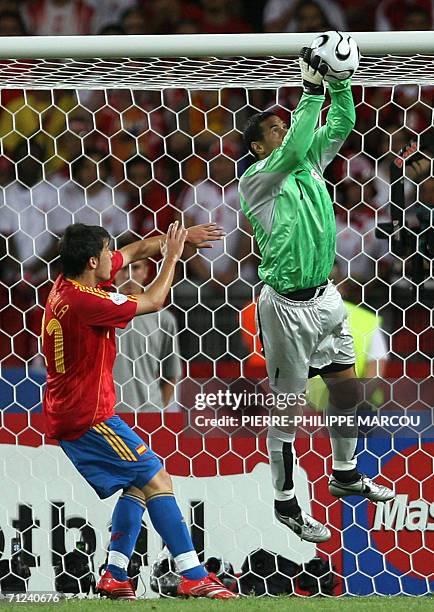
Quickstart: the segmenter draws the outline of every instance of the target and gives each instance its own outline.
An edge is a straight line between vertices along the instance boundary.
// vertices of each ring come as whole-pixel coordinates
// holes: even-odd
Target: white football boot
[[[278,513],[275,509],[275,515],[278,521],[289,528],[291,530],[302,540],[316,543],[325,542],[331,538],[331,532],[327,527],[302,510],[297,517],[287,517]]]
[[[338,481],[332,476],[330,477],[328,487],[330,493],[334,496],[339,498],[353,495],[362,496],[373,502],[385,502],[394,498],[395,494],[391,489],[383,485],[379,485],[375,481],[362,474],[360,479],[354,483],[349,484]]]

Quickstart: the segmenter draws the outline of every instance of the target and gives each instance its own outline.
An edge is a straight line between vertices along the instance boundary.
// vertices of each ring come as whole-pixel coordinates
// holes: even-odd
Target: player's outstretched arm
[[[290,172],[304,160],[311,146],[318,120],[324,100],[324,87],[323,80],[329,66],[322,62],[321,58],[312,54],[312,49],[305,47],[300,52],[299,61],[304,92],[298,105],[293,114],[291,125],[280,147],[276,148],[259,166],[260,172],[281,172],[286,173]]]
[[[167,237],[163,235],[136,241],[120,249],[123,257],[123,267],[139,260],[158,255],[160,251],[160,242]],[[186,243],[196,248],[212,248],[212,242],[223,239],[225,234],[222,228],[215,223],[209,223],[189,227],[186,231]]]
[[[331,99],[331,105],[327,115],[326,124],[315,132],[308,155],[309,158],[318,168],[322,172],[336,155],[344,142],[353,129],[355,124],[356,118],[355,108],[351,88],[351,79],[333,82],[329,82],[329,91]]]
[[[173,281],[174,273],[176,264],[181,256],[187,236],[187,230],[176,222],[170,225],[167,234],[164,238],[160,238],[160,247],[163,258],[163,262],[159,273],[152,283],[148,285],[144,292],[138,296],[136,315],[159,311],[163,307]]]

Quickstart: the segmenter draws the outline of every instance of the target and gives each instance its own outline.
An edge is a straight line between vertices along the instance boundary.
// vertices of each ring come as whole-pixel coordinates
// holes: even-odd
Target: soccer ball
[[[319,55],[330,68],[325,77],[325,80],[331,82],[338,80],[344,80],[351,77],[359,66],[360,54],[356,41],[347,33],[336,31],[328,31],[318,37],[312,42],[311,47],[314,51],[315,55]]]

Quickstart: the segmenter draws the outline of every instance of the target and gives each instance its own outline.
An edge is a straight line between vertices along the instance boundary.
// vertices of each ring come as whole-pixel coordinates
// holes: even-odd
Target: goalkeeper
[[[302,398],[309,377],[321,375],[329,388],[330,402],[328,414],[348,415],[347,426],[330,429],[333,463],[329,486],[330,493],[335,496],[360,495],[373,501],[385,501],[394,497],[393,492],[358,472],[355,454],[358,434],[354,416],[360,394],[354,368],[355,360],[353,341],[347,322],[347,314],[340,294],[328,279],[335,258],[336,230],[333,207],[322,173],[335,156],[356,122],[350,80],[329,83],[331,106],[324,126],[316,129],[324,98],[324,77],[329,67],[308,48],[302,48],[300,62],[304,92],[294,114],[290,130],[273,112],[262,112],[250,118],[244,132],[246,145],[257,161],[249,167],[240,180],[239,190],[242,209],[252,226],[262,258],[258,273],[264,284],[258,303],[257,322],[263,345],[270,385],[274,392],[295,394]],[[269,428],[267,441],[275,498],[275,512],[277,519],[304,540],[319,542],[328,540],[331,535],[329,529],[302,510],[298,504],[293,481],[293,445],[295,438],[295,426],[283,426],[282,418],[282,426]],[[301,405],[274,414],[290,416],[301,413]]]

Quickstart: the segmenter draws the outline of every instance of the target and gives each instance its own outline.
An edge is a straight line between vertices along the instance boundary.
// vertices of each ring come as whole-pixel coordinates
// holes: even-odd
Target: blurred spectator
[[[431,30],[433,23],[432,17],[429,11],[426,10],[422,7],[412,7],[408,9],[403,26],[404,30],[412,31],[416,31]]]
[[[234,0],[201,0],[201,5],[203,12],[200,23],[200,31],[203,33],[217,34],[228,33],[245,33],[253,31],[250,25],[238,17],[237,13],[239,8],[237,4]]]
[[[55,185],[59,186],[69,178],[69,165],[81,156],[84,151],[84,136],[90,133],[93,127],[93,122],[91,114],[87,112],[81,107],[76,107],[74,110],[67,114],[65,127],[68,128],[56,137],[55,155],[47,155],[49,158],[45,165],[46,174],[52,181]],[[53,177],[54,173],[57,176]]]
[[[434,207],[434,177],[429,177],[422,181],[419,186],[419,194],[418,201],[432,208]]]
[[[196,34],[200,33],[200,26],[195,22],[191,20],[181,20],[176,26],[173,33],[176,34]]]
[[[117,386],[117,396],[120,401],[116,408],[116,412],[147,411],[158,411],[169,406],[173,398],[175,385],[182,372],[177,339],[177,327],[175,317],[168,309],[148,314],[137,317],[122,330],[117,330],[119,349],[114,369],[114,379]],[[141,293],[144,289],[144,284],[149,281],[148,264],[146,260],[141,260],[131,264],[131,278],[128,267],[120,270],[116,277],[116,283],[121,293],[133,295]]]
[[[375,278],[378,266],[378,260],[381,260],[383,268],[387,267],[388,244],[386,240],[380,240],[375,237],[375,229],[377,222],[386,221],[386,212],[385,208],[376,213],[376,205],[374,204],[375,192],[372,180],[362,185],[362,176],[354,179],[348,179],[341,183],[338,193],[338,202],[336,219],[337,235],[337,243],[336,247],[337,261],[340,276],[345,277],[349,276],[357,282],[364,284]]]
[[[23,20],[20,14],[14,10],[4,10],[4,9],[0,11],[0,36],[23,36],[27,34],[26,28]]]
[[[143,35],[152,33],[150,30],[150,24],[147,22],[144,10],[136,6],[132,6],[132,7],[123,12],[121,17],[120,24],[126,35]]]
[[[377,7],[375,15],[375,29],[380,31],[399,30],[410,30],[414,29],[421,30],[428,30],[432,28],[433,24],[433,3],[429,0],[382,0]]]
[[[93,92],[86,105],[95,111],[94,117],[96,132],[101,140],[106,140],[104,147],[108,149],[117,161],[113,168],[113,173],[117,184],[124,179],[123,164],[117,162],[126,162],[133,157],[139,154],[152,161],[160,157],[164,150],[164,142],[163,137],[166,132],[166,116],[170,114],[162,104],[160,91],[134,91],[123,89],[109,90],[103,94],[98,91]]]
[[[10,183],[1,192],[2,199],[0,209],[0,233],[4,235],[8,242],[8,251],[20,265],[17,269],[11,269],[11,274],[17,274],[21,279],[25,275],[35,286],[48,277],[47,265],[57,254],[56,246],[59,229],[54,215],[58,202],[57,189],[43,180],[41,157],[43,151],[34,141],[27,145],[23,145],[17,152],[17,161],[16,166],[17,180]]]
[[[16,0],[0,0],[0,12],[7,11],[16,12],[17,10],[17,4]]]
[[[152,178],[151,164],[139,154],[126,163],[126,181],[120,186],[126,197],[126,205],[130,218],[130,229],[136,233],[139,237],[148,236],[154,233],[165,233],[173,220],[175,211],[168,200],[168,193],[166,188]]]
[[[148,10],[153,34],[165,34],[182,33],[177,31],[182,23],[189,22],[193,25],[199,23],[202,17],[202,10],[196,5],[187,1],[179,0],[153,0]]]
[[[378,160],[375,170],[374,183],[376,193],[376,202],[377,206],[381,206],[390,202],[390,165],[400,151],[410,139],[409,132],[402,126],[392,124],[387,127],[387,131],[382,130],[378,133],[371,133],[371,137],[375,137],[373,153]],[[411,185],[408,181],[404,188],[408,196],[411,191]]]
[[[345,19],[348,24],[348,31],[354,32],[357,31],[372,31],[374,28],[375,14],[375,10],[378,4],[376,0],[346,0],[345,3],[339,3],[345,5]]]
[[[239,273],[239,263],[251,254],[251,239],[244,216],[240,214],[240,209],[235,160],[238,156],[238,149],[227,139],[223,144],[222,150],[220,142],[210,150],[209,173],[209,178],[198,182],[191,186],[187,187],[176,203],[177,208],[182,212],[182,218],[185,226],[214,222],[223,227],[227,235],[224,241],[214,243],[212,248],[192,257],[189,262],[190,270],[203,284],[211,278],[226,286],[236,279]],[[241,269],[241,276],[250,279],[254,278],[254,266],[249,267],[247,259]]]
[[[0,156],[0,188],[6,187],[15,177],[15,171],[14,166],[11,160],[4,156]]]
[[[109,24],[97,31],[98,35],[125,35],[125,32],[121,25],[115,24]]]
[[[337,264],[334,264],[330,277],[338,286],[348,313],[348,319],[353,337],[356,357],[355,371],[359,378],[385,377],[387,362],[389,355],[388,339],[382,330],[383,319],[359,303],[355,303],[351,291],[349,279],[343,276]]]
[[[341,7],[335,2],[331,0],[304,0],[300,1],[294,0],[268,0],[264,10],[263,18],[265,31],[270,32],[321,32],[329,29],[346,30],[347,26],[345,15]]]
[[[183,129],[186,133],[193,137],[193,146],[195,154],[205,157],[210,149],[216,142],[216,135],[223,137],[229,133],[233,141],[234,116],[237,111],[238,124],[242,125],[245,105],[246,98],[241,91],[225,89],[219,92],[207,90],[201,91],[192,91],[189,96],[189,103],[185,110],[180,117],[179,128]],[[201,177],[202,168],[197,168],[193,170],[189,168],[184,177],[191,183]],[[191,167],[193,161],[191,158],[186,165]],[[199,174],[193,179],[195,170]],[[181,141],[183,137],[181,133],[180,137]]]
[[[117,238],[128,231],[128,220],[125,208],[125,195],[112,188],[110,184],[110,166],[109,161],[102,151],[95,149],[88,150],[71,164],[71,180],[59,187],[59,201],[62,208],[56,211],[56,224],[64,228],[71,223],[80,222],[91,225],[99,225],[105,227],[112,237]]]
[[[93,24],[95,13],[91,5],[84,0],[37,0],[24,7],[24,17],[29,31],[34,35],[84,35],[91,34],[94,30]]]
[[[51,157],[54,153],[54,139],[65,130],[65,115],[76,106],[76,98],[70,90],[56,91],[35,90],[31,91],[14,90],[10,92],[2,91],[2,107],[6,112],[2,112],[0,116],[0,137],[2,141],[3,151],[14,159],[16,150],[27,143],[29,138],[33,137],[41,149],[41,161]],[[5,99],[6,92],[11,94]]]
[[[389,353],[385,335],[381,328],[382,322],[382,318],[375,315],[371,311],[360,305],[356,305],[348,300],[344,299],[344,303],[347,310],[351,330],[354,338],[356,357],[356,373],[361,378],[365,378],[384,377],[385,375]]]
[[[109,26],[118,26],[121,20],[123,13],[136,5],[136,0],[87,0],[87,3],[94,9],[94,15],[92,25],[93,29],[93,33],[97,33],[101,34],[103,29]],[[114,32],[115,35],[118,32]]]
[[[9,279],[15,279],[19,277],[20,267],[17,262],[13,257],[12,248],[13,250],[12,237],[9,244],[8,238],[12,235],[14,224],[12,219],[6,220],[11,214],[6,208],[4,194],[4,190],[15,178],[15,170],[12,162],[2,155],[0,158],[0,280],[5,282]]]

